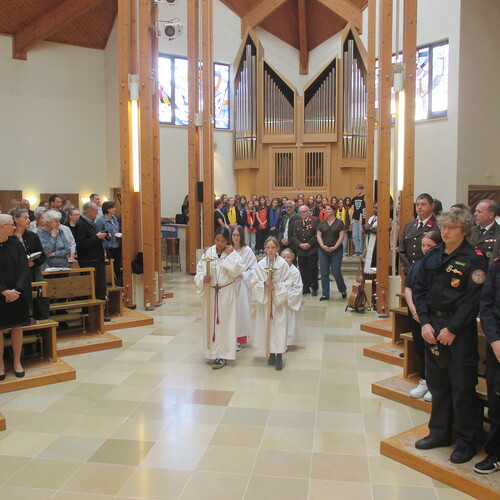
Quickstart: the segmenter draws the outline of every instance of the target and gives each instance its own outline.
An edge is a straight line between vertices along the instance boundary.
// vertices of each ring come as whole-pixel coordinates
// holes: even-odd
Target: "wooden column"
[[[417,0],[404,0],[404,9],[403,46],[403,60],[405,64],[406,74],[404,89],[405,89],[405,105],[404,109],[405,115],[404,148],[404,185],[401,197],[400,227],[403,228],[405,223],[414,218],[414,179],[415,135],[415,103],[416,81],[416,48],[417,26]]]
[[[390,232],[391,228],[390,213],[390,174],[391,152],[391,131],[392,127],[391,118],[392,51],[392,32],[393,0],[380,0],[380,27],[379,31],[380,41],[380,71],[379,86],[380,90],[379,107],[379,138],[378,161],[378,215],[377,238],[377,310],[380,315],[388,315],[389,268],[390,258]]]
[[[214,181],[213,177],[214,167],[213,130],[214,96],[213,48],[213,0],[202,0],[202,54],[203,66],[202,70],[203,106],[203,137],[202,141],[203,161],[203,244],[205,247],[213,245],[214,223],[214,219],[213,215],[214,209]]]
[[[365,185],[366,191],[366,200],[367,220],[371,216],[374,202],[374,155],[375,151],[374,144],[375,120],[375,54],[376,32],[376,0],[369,0],[368,7],[368,37],[367,60],[367,148]]]
[[[196,250],[201,247],[201,223],[200,214],[201,206],[197,198],[197,184],[200,180],[200,133],[194,122],[195,114],[199,113],[200,77],[199,58],[199,0],[190,0],[187,5],[188,15],[188,26],[187,30],[188,42],[188,88],[189,110],[188,137],[188,159],[189,177],[188,182],[189,204],[189,223],[187,231],[187,253],[186,260],[187,272],[194,274],[196,270]]]
[[[154,31],[150,28],[151,46],[152,82],[153,87],[151,96],[152,108],[152,135],[153,157],[153,185],[154,199],[153,214],[154,248],[155,262],[154,266],[157,283],[155,291],[157,291],[156,300],[156,305],[161,305],[163,296],[162,289],[162,270],[161,225],[161,190],[160,167],[160,148],[159,137],[160,133],[159,122],[159,97],[158,74],[158,39]],[[153,27],[158,19],[158,8],[154,6],[151,12],[151,24]]]
[[[120,160],[121,182],[122,236],[122,255],[124,295],[125,305],[129,307],[133,306],[132,274],[131,265],[135,250],[133,234],[135,215],[133,194],[133,185],[131,155],[131,148],[129,120],[129,101],[128,78],[132,58],[131,53],[131,9],[130,0],[118,0],[118,28],[119,86],[119,112],[120,134]]]
[[[155,265],[154,218],[161,215],[154,212],[153,146],[152,133],[152,119],[153,115],[151,102],[152,90],[151,70],[152,66],[151,55],[151,34],[149,29],[151,18],[152,0],[139,0],[139,75],[140,97],[140,144],[141,150],[140,154],[141,172],[141,212],[143,267],[144,307],[149,310],[156,305],[155,287]]]

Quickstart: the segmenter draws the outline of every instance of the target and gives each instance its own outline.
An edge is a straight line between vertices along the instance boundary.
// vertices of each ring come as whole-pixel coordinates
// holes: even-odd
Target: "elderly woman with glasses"
[[[432,409],[429,425],[429,435],[415,442],[416,449],[425,450],[449,446],[454,435],[457,448],[451,453],[450,461],[457,464],[468,462],[475,455],[477,418],[477,398],[476,393],[478,357],[477,317],[481,290],[486,277],[487,261],[483,255],[475,250],[467,240],[473,225],[472,215],[468,211],[458,208],[442,214],[438,219],[443,243],[428,250],[422,261],[421,268],[415,279],[414,290],[414,301],[421,326],[422,336],[426,344],[425,359],[425,368],[428,389],[432,395]]]
[[[21,242],[16,238],[12,237],[15,227],[13,219],[10,215],[0,214],[0,330],[10,328],[13,354],[13,369],[16,377],[24,377],[25,373],[21,364],[22,337],[23,339],[22,326],[30,323],[31,289],[31,281],[29,268],[25,250]],[[6,378],[6,372],[3,358],[4,342],[4,335],[0,333],[0,382]]]
[[[61,214],[58,210],[47,210],[43,216],[44,226],[39,228],[37,232],[47,258],[46,263],[48,267],[55,267],[66,268],[70,267],[69,260],[71,253],[71,245],[60,226]]]

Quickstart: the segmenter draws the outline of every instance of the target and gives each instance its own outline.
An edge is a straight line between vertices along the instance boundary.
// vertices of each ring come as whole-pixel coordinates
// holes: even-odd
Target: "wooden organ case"
[[[253,30],[247,29],[233,67],[235,114],[234,166],[238,193],[247,194],[266,194],[271,197],[294,196],[300,191],[306,195],[351,196],[357,183],[365,183],[366,173],[366,125],[367,109],[366,86],[366,52],[355,29],[348,25],[342,35],[342,59],[335,57],[324,66],[304,87],[301,96],[291,83],[265,60],[262,48]]]

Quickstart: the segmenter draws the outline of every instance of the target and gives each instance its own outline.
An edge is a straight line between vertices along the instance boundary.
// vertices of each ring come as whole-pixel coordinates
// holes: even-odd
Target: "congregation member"
[[[89,200],[90,202],[94,203],[97,207],[97,217],[101,217],[103,215],[101,198],[99,194],[95,193],[94,193],[90,195]]]
[[[484,447],[487,456],[481,461],[475,464],[473,468],[476,473],[487,474],[500,470],[500,258],[496,258],[490,264],[480,301],[480,318],[482,328],[488,340],[486,364],[486,374],[488,401],[488,415],[490,422],[490,429]]]
[[[324,212],[324,209],[328,203],[329,203],[327,198],[325,197],[323,197],[320,204],[320,210],[319,208],[318,218],[321,220],[325,220],[326,218],[326,216]]]
[[[254,253],[255,251],[256,241],[257,225],[258,223],[257,218],[256,211],[253,200],[249,200],[247,203],[242,217],[245,230],[245,239],[248,245]]]
[[[256,253],[263,253],[264,246],[264,242],[269,234],[268,207],[264,196],[260,196],[256,207],[257,215],[257,222],[256,245]]]
[[[477,401],[476,391],[478,358],[477,317],[481,290],[486,278],[487,261],[484,256],[475,250],[466,239],[471,234],[473,219],[469,212],[459,209],[453,209],[442,214],[438,219],[443,243],[430,249],[424,257],[413,287],[413,299],[427,349],[425,355],[425,370],[427,385],[432,395],[432,408],[429,423],[429,435],[417,441],[414,447],[423,450],[449,446],[454,433],[456,447],[450,455],[450,462],[458,464],[470,461],[476,453]]]
[[[251,285],[256,303],[255,324],[255,330],[256,334],[255,345],[260,351],[269,347],[268,365],[275,366],[276,370],[283,370],[283,355],[287,347],[287,302],[292,283],[292,276],[289,265],[279,254],[279,241],[273,237],[268,237],[264,244],[265,257],[260,260],[253,270]],[[270,332],[270,345],[266,347],[268,327]],[[271,280],[269,273],[269,269],[273,269],[273,275]]]
[[[408,313],[410,328],[413,340],[413,344],[417,358],[417,372],[419,376],[419,382],[417,386],[409,392],[410,396],[417,399],[422,398],[426,401],[432,401],[432,396],[427,385],[425,371],[425,344],[421,334],[421,327],[420,322],[413,299],[413,289],[416,278],[421,268],[422,260],[418,260],[412,264],[404,283],[404,291],[405,297],[408,307]],[[442,242],[440,233],[436,231],[431,231],[424,236],[422,240],[422,252],[424,256],[429,249],[441,243]]]
[[[428,232],[436,229],[436,218],[433,213],[433,198],[428,193],[423,193],[417,196],[415,207],[417,215],[416,220],[409,221],[404,227],[400,240],[398,251],[402,271],[407,275],[412,264],[423,257],[421,241]]]
[[[352,214],[351,218],[352,222],[352,236],[354,244],[354,252],[353,257],[358,257],[362,255],[364,250],[364,234],[363,230],[366,217],[366,209],[364,187],[362,184],[356,184],[356,196],[352,198]]]
[[[76,208],[70,208],[67,213],[67,220],[65,224],[70,230],[76,242],[76,224],[80,217],[80,213],[78,209]]]
[[[223,212],[223,203],[221,198],[215,200],[214,205],[214,225],[215,231],[220,227],[225,227],[227,226],[227,222],[225,216]]]
[[[230,233],[230,243],[239,255],[244,265],[242,273],[235,277],[235,281],[238,323],[237,328],[237,339],[236,350],[240,351],[247,343],[252,331],[251,298],[251,291],[250,287],[252,271],[257,262],[255,255],[251,248],[246,244],[244,231],[241,226],[234,226]]]
[[[43,214],[44,226],[38,228],[37,234],[40,239],[42,246],[46,256],[46,260],[43,269],[50,268],[70,268],[69,260],[71,255],[71,245],[66,236],[61,226],[60,220],[61,216],[59,211],[50,209]]]
[[[10,203],[9,213],[16,209],[21,208],[21,201],[17,199],[12,199]]]
[[[306,205],[312,217],[313,216],[318,217],[319,215],[319,206],[316,201],[316,199],[313,195],[309,195],[311,196],[308,196],[308,200]]]
[[[299,219],[295,221],[293,228],[292,245],[295,248],[298,259],[298,264],[303,284],[303,295],[311,293],[312,296],[317,296],[318,290],[318,246],[317,233],[320,222],[317,217],[311,216],[310,209],[304,205],[299,208]]]
[[[35,220],[35,217],[33,209],[32,211],[30,205],[30,201],[27,199],[22,199],[21,201],[20,208],[26,209],[28,212],[29,221],[31,222]]]
[[[120,224],[116,215],[116,206],[114,202],[110,201],[103,202],[102,208],[103,216],[96,219],[95,223],[97,232],[106,232],[109,237],[103,238],[102,243],[108,259],[113,259],[113,269],[115,276],[117,286],[122,286],[122,257],[121,234]]]
[[[288,295],[287,306],[287,346],[297,345],[298,342],[304,341],[304,334],[305,328],[302,307],[303,285],[301,276],[299,271],[293,263],[295,256],[290,248],[286,248],[281,253],[282,258],[288,263],[292,276],[292,284]]]
[[[28,258],[28,265],[30,269],[30,273],[31,281],[42,281],[43,277],[41,273],[42,266],[44,265],[46,258],[43,247],[38,235],[28,229],[30,224],[27,209],[21,208],[13,211],[12,215],[15,226],[14,236],[22,243]],[[39,252],[40,256],[36,256]]]
[[[241,225],[241,217],[240,213],[235,204],[235,197],[229,197],[226,207],[224,208],[224,212],[225,218],[230,229],[238,225]]]
[[[60,212],[61,216],[60,220],[61,224],[64,224],[66,218],[66,214],[62,209],[62,202],[60,196],[56,194],[54,194],[49,197],[48,204],[48,210],[55,210],[59,212]]]
[[[293,252],[294,249],[292,241],[293,239],[293,228],[295,223],[299,218],[298,214],[295,211],[295,204],[293,200],[288,200],[284,202],[285,207],[285,211],[282,215],[280,227],[279,237],[278,239],[282,249],[291,247]]]
[[[13,356],[13,369],[16,377],[21,378],[26,375],[21,363],[21,356],[23,335],[22,326],[30,324],[30,310],[32,306],[32,297],[30,273],[25,250],[21,242],[16,238],[12,238],[15,227],[12,216],[5,214],[0,214],[0,330],[11,329],[11,337]],[[0,382],[6,378],[6,370],[4,362],[4,335],[0,333]]]
[[[230,234],[229,229],[220,226],[215,233],[214,244],[204,254],[197,265],[197,271],[194,279],[198,292],[203,298],[203,335],[205,347],[205,357],[212,360],[212,370],[224,368],[228,360],[236,360],[237,328],[239,320],[237,314],[237,300],[235,278],[243,273],[245,266],[238,252],[235,251],[230,243]],[[209,266],[210,274],[207,274],[207,262],[203,259],[210,259]]]
[[[484,199],[477,204],[474,214],[476,224],[473,228],[469,240],[475,249],[480,250],[487,259],[491,261],[495,244],[500,238],[500,226],[495,219],[498,212],[498,206],[494,200]]]
[[[343,250],[342,243],[345,236],[345,227],[341,220],[336,217],[336,207],[331,204],[324,209],[328,219],[320,222],[317,230],[318,254],[320,266],[322,290],[322,295],[319,300],[322,301],[329,300],[330,296],[330,287],[329,274],[331,269],[339,291],[343,299],[347,298],[347,288],[341,270],[343,255]]]
[[[336,214],[336,217],[342,221],[346,229],[346,234],[343,241],[343,257],[348,257],[349,253],[349,244],[348,229],[350,225],[349,212],[349,208],[344,205],[344,199],[340,198],[339,197],[338,202]]]
[[[90,267],[94,268],[95,291],[96,299],[105,300],[106,296],[106,280],[104,256],[104,249],[101,241],[107,237],[107,233],[102,231],[97,231],[95,221],[98,212],[96,203],[88,202],[83,205],[82,210],[83,213],[76,224],[76,245],[79,267]],[[105,317],[104,321],[110,321],[110,317]]]
[[[269,236],[273,236],[277,238],[279,234],[279,229],[281,214],[278,204],[279,202],[278,198],[273,198],[269,207],[268,208],[268,216],[267,216],[269,223]]]
[[[43,221],[43,215],[46,211],[45,207],[40,206],[36,208],[34,212],[35,216],[35,220],[29,223],[29,230],[34,232],[38,232],[37,231],[39,227],[43,227],[44,222]]]

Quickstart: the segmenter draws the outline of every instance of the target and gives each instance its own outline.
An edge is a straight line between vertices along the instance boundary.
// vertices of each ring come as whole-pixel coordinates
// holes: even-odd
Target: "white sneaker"
[[[427,390],[426,394],[425,394],[423,399],[428,402],[432,402],[432,395],[429,390],[428,392]]]
[[[428,391],[427,385],[425,380],[424,379],[420,379],[417,387],[410,391],[410,396],[417,399],[424,397]]]

